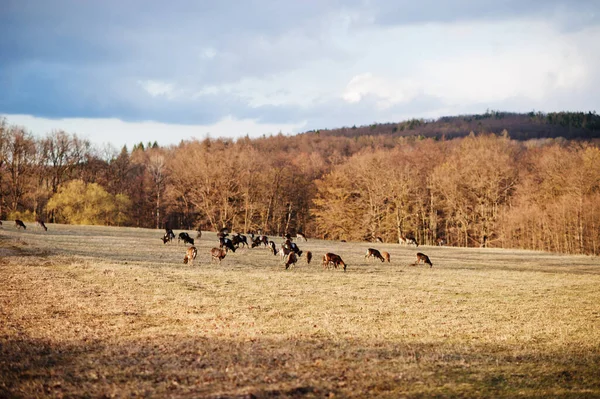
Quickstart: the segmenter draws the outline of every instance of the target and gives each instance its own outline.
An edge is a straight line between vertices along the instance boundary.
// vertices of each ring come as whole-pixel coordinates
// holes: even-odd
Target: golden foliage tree
[[[126,195],[120,194],[114,196],[110,194],[101,186],[95,183],[91,183],[87,184],[81,180],[73,180],[66,184],[59,187],[58,192],[51,197],[47,205],[47,210],[56,212],[57,216],[57,221],[72,224],[86,224],[90,225],[103,224],[109,225],[114,224],[119,225],[127,222],[127,214],[131,204],[129,199]]]

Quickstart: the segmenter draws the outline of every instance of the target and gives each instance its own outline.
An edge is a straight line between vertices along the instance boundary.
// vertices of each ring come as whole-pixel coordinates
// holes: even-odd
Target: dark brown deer
[[[24,224],[22,220],[20,220],[16,219],[15,222],[15,227],[20,229],[21,228],[26,229],[26,225]]]
[[[286,271],[290,266],[295,264],[297,262],[298,258],[296,254],[297,253],[291,252],[287,255],[286,260],[285,267]]]
[[[373,248],[368,248],[366,254],[365,253],[365,258],[376,258],[384,262],[385,260],[384,258],[378,250]]]
[[[417,258],[416,264],[422,263],[429,264],[431,269],[432,265],[433,267],[432,263],[427,255],[424,254],[419,252],[419,253],[416,254]]]
[[[197,250],[195,246],[192,246],[187,249],[186,254],[183,260],[183,263],[193,265],[193,261],[194,261],[197,255]]]
[[[185,244],[189,244],[194,245],[194,239],[191,238],[187,232],[180,232],[178,236],[178,243],[182,240],[183,240]]]
[[[39,219],[36,220],[36,225],[41,228],[45,230],[43,231],[47,231],[48,230],[46,225],[45,224],[43,220]]]
[[[211,249],[210,254],[211,252],[211,262],[214,261],[218,261],[220,265],[222,259],[224,259],[226,255],[226,253],[227,253],[225,249],[215,247]]]
[[[311,251],[307,251],[306,254],[306,258],[307,264],[311,264],[310,263],[312,259],[312,253]]]

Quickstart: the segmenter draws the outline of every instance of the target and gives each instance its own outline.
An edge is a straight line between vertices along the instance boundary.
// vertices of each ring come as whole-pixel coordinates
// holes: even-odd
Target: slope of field
[[[193,267],[182,263],[186,245],[161,242],[162,231],[145,229],[50,225],[47,233],[36,229],[18,230],[6,221],[0,231],[0,397],[161,397],[184,398],[363,397],[565,397],[600,397],[600,261],[597,257],[567,256],[538,252],[436,247],[406,247],[395,244],[346,243],[311,240],[297,244],[315,255],[309,266],[303,256],[294,268],[284,271],[283,263],[264,248],[244,249],[228,254],[221,264],[210,263],[209,250],[218,242],[214,233],[205,233],[196,243],[200,253]],[[346,273],[339,269],[322,270],[320,259],[328,250],[340,254],[349,265]],[[391,253],[391,264],[363,258],[368,246]],[[429,254],[434,267],[413,266],[417,250]]]

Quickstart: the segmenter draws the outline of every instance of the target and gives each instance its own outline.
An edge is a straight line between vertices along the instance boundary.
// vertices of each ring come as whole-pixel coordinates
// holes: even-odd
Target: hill
[[[352,137],[379,135],[404,136],[420,136],[439,139],[444,138],[448,139],[467,136],[470,132],[483,133],[500,133],[504,130],[508,131],[511,138],[518,140],[524,140],[561,137],[570,140],[579,139],[590,140],[600,138],[600,116],[593,112],[561,112],[545,113],[539,112],[519,113],[495,111],[489,110],[482,114],[447,116],[429,120],[425,119],[415,119],[394,123],[376,123],[366,126],[356,126],[314,131],[322,135]]]

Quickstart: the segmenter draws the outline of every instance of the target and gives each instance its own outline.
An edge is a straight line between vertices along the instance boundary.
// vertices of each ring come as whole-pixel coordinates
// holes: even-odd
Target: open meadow
[[[396,244],[344,243],[310,239],[297,245],[315,256],[309,266],[304,256],[289,270],[265,248],[241,249],[227,255],[220,265],[210,261],[209,250],[219,244],[215,233],[205,232],[197,242],[198,257],[192,266],[182,264],[186,246],[182,243],[161,243],[162,230],[48,224],[48,232],[30,226],[23,232],[7,221],[0,228],[0,397],[156,397],[191,398],[357,397],[410,398],[433,397],[577,398],[600,397],[600,258],[562,255],[530,251],[439,247],[407,247]],[[323,270],[320,259],[326,251],[340,254],[349,268]],[[369,246],[391,253],[391,264],[363,257]],[[418,251],[429,255],[434,266],[413,266]],[[271,237],[279,247],[283,239]]]

